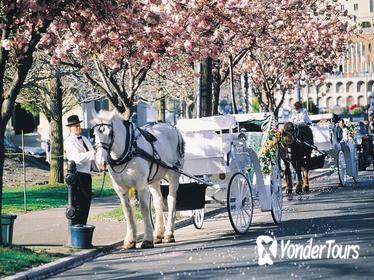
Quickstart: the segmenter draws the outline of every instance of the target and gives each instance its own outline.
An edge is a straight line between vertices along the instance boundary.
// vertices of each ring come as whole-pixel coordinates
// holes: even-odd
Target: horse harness
[[[114,140],[113,125],[104,123],[97,124],[91,128],[91,135],[96,127],[102,128],[101,127],[107,126],[111,128],[111,131],[109,136],[111,140],[110,144],[104,143],[94,144],[95,149],[100,147],[104,149],[108,152],[109,158],[108,162],[113,171],[117,173],[121,173],[127,168],[127,164],[136,156],[140,157],[151,163],[149,169],[149,175],[147,179],[148,183],[149,183],[154,179],[158,172],[160,166],[177,171],[180,164],[178,162],[173,166],[171,166],[162,161],[160,156],[154,146],[154,142],[158,139],[152,134],[145,129],[139,128],[140,127],[135,128],[135,126],[132,122],[124,120],[123,123],[126,129],[126,132],[129,137],[126,137],[125,149],[118,159],[113,159],[110,154],[111,150]],[[142,136],[151,145],[152,149],[152,155],[142,149],[137,145],[137,140]],[[124,168],[119,172],[115,171],[115,167],[125,164]],[[157,168],[152,176],[152,169],[155,163]],[[135,135],[137,129],[139,133]]]
[[[294,125],[294,127],[291,133],[295,140],[295,142],[308,147],[318,152],[323,155],[327,155],[326,153],[319,150],[318,147],[312,144],[305,142],[304,139],[300,139],[299,134],[300,136],[300,132],[299,125]],[[289,146],[284,146],[283,141],[281,144],[283,148],[287,149],[287,152],[291,154],[292,154],[291,149]]]

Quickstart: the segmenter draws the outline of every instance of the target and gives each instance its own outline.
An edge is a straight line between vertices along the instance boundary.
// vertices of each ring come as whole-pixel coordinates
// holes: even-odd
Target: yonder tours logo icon
[[[360,247],[359,245],[345,244],[339,244],[334,241],[336,240],[327,240],[323,243],[320,242],[316,244],[316,241],[312,238],[303,244],[299,242],[298,244],[293,240],[280,240],[279,243],[274,236],[262,235],[257,237],[256,241],[258,257],[258,263],[260,266],[265,265],[272,265],[277,257],[278,255],[278,259],[291,259],[295,260],[324,259],[322,258],[331,259],[358,259]],[[280,254],[277,255],[278,245],[279,244]]]
[[[258,254],[258,264],[261,265],[266,265],[264,264],[272,265],[273,263],[272,257],[275,258],[277,253],[277,241],[274,236],[274,238],[270,236],[264,235],[260,235],[262,236],[258,236],[256,241]]]

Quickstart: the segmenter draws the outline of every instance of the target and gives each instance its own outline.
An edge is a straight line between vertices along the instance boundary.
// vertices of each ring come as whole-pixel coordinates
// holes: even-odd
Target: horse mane
[[[114,113],[113,111],[100,110],[99,113],[95,114],[94,113],[94,117],[92,121],[92,124],[105,123],[110,123],[114,120],[120,120],[121,122],[124,120],[123,116],[119,114],[115,109]]]
[[[309,126],[305,124],[300,124],[299,127],[299,132],[301,140],[302,140],[310,144],[314,145],[314,142],[313,133],[310,127],[311,126]]]

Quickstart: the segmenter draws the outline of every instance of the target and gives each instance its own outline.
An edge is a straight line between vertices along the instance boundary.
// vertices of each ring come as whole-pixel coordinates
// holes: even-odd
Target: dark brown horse
[[[309,171],[310,161],[312,150],[313,149],[302,143],[305,142],[312,145],[314,144],[312,131],[310,127],[304,124],[296,125],[290,122],[286,122],[284,126],[282,131],[282,135],[283,153],[281,153],[281,157],[285,164],[285,174],[286,188],[287,194],[292,194],[292,190],[293,186],[291,173],[290,168],[290,161],[297,175],[298,179],[296,187],[296,193],[309,192]]]

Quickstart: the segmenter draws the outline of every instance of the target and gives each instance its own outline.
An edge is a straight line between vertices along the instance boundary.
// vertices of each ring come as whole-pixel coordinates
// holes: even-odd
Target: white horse
[[[158,139],[151,144],[146,138],[130,121],[125,121],[117,112],[100,111],[99,115],[94,113],[93,127],[91,131],[95,141],[95,147],[96,153],[95,160],[98,167],[102,172],[107,166],[112,180],[113,187],[120,199],[125,217],[127,228],[127,233],[124,240],[124,248],[131,249],[136,247],[136,225],[131,205],[129,199],[129,189],[134,186],[138,193],[144,224],[144,237],[140,248],[154,248],[154,243],[175,242],[174,235],[174,229],[176,206],[176,195],[179,184],[180,174],[174,170],[162,167],[138,154],[139,148],[152,157],[157,157],[163,161],[179,168],[183,168],[184,146],[184,141],[179,131],[174,127],[165,123],[158,123],[146,129]],[[160,188],[160,181],[163,177],[169,181],[169,193],[167,199],[168,213],[166,227],[164,225],[163,200]],[[151,221],[149,205],[149,184],[156,212],[156,219],[154,233]]]

